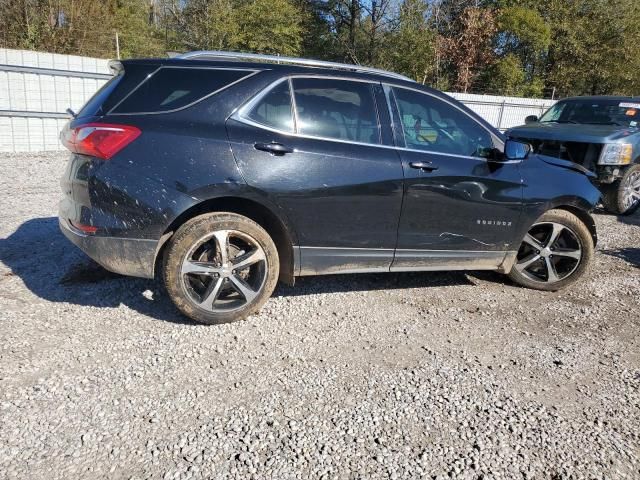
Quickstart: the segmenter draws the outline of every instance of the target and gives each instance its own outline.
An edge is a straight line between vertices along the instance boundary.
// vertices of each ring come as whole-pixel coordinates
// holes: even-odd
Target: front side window
[[[371,85],[367,83],[342,80],[315,78],[296,78],[292,79],[297,119],[298,133],[307,135],[363,143],[380,144],[380,135],[376,107]]]
[[[259,99],[246,115],[247,118],[260,124],[290,133],[294,132],[294,127],[289,82],[284,80],[267,92],[263,97]]]
[[[493,148],[493,142],[490,133],[470,117],[453,106],[432,96],[411,90],[393,87],[393,89],[400,116],[405,143],[407,148],[456,155],[479,157],[486,156],[488,151]]]

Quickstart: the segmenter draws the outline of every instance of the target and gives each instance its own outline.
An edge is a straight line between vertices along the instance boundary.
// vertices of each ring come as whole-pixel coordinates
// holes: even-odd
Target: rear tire
[[[603,205],[608,212],[618,215],[629,215],[635,212],[640,206],[640,165],[636,164],[627,168],[621,179],[611,184],[601,186]]]
[[[239,321],[258,311],[268,299],[275,288],[279,273],[279,261],[277,249],[272,239],[260,225],[248,218],[234,213],[219,212],[201,215],[190,220],[180,227],[170,240],[165,253],[163,268],[164,283],[171,299],[181,312],[197,322],[208,324],[218,324]]]
[[[543,214],[530,228],[518,251],[516,262],[509,273],[509,277],[516,283],[529,288],[547,291],[555,291],[563,289],[573,284],[586,274],[593,260],[594,254],[594,243],[590,232],[586,225],[575,215],[567,211],[558,209],[549,211]]]

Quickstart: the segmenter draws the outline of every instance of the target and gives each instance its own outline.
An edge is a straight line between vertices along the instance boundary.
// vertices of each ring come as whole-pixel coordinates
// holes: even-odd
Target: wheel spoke
[[[557,274],[553,263],[550,258],[546,257],[545,262],[548,274],[547,281],[551,283],[559,281],[560,279]]]
[[[582,254],[581,250],[577,249],[578,250],[554,250],[553,253],[554,256],[571,258],[579,261],[581,259],[582,255]]]
[[[213,310],[215,302],[219,296],[224,279],[220,277],[216,279],[212,279],[207,289],[204,293],[201,298],[202,298],[200,305],[208,309]]]
[[[564,227],[563,226],[553,222],[552,227],[552,231],[548,241],[547,241],[545,246],[549,248],[553,246],[556,241],[561,233],[564,229]]]
[[[531,265],[540,259],[542,257],[539,255],[533,255],[528,259],[523,261],[516,264],[516,268],[521,272],[525,270]]]
[[[541,242],[540,242],[529,233],[528,232],[525,236],[523,241],[531,246],[537,250],[540,250],[544,248]]]
[[[568,278],[579,268],[583,259],[583,250],[581,241],[571,227],[555,221],[545,221],[532,225],[518,253],[518,258],[514,270],[528,279],[540,283],[555,283]],[[547,232],[545,242],[540,242],[530,233],[542,234],[543,230]],[[535,251],[531,252],[529,247],[534,247]]]
[[[228,245],[229,231],[224,230],[214,232],[214,236],[217,244],[217,249],[220,255],[220,260],[222,265],[226,265],[228,262]]]
[[[184,276],[185,274],[204,275],[212,275],[219,272],[219,270],[216,265],[210,262],[200,262],[188,260],[185,260],[182,265],[181,272]]]
[[[232,262],[234,269],[241,270],[250,266],[258,262],[265,260],[264,252],[260,249],[256,249],[254,250],[234,259]]]
[[[181,279],[183,288],[193,304],[200,308],[214,313],[238,311],[246,307],[255,300],[263,289],[269,273],[265,252],[255,238],[242,231],[230,229],[207,232],[191,246],[181,265]],[[250,268],[258,264],[261,268]]]
[[[244,280],[239,277],[235,275],[228,276],[228,278],[235,289],[244,297],[246,302],[249,303],[257,296],[258,292],[254,291]]]

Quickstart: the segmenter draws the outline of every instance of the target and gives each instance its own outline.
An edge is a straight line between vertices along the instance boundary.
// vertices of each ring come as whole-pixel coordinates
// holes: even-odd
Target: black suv
[[[591,173],[573,162],[530,154],[530,145],[505,138],[478,116],[450,97],[395,74],[356,66],[308,60],[221,52],[195,52],[171,59],[131,60],[111,63],[115,75],[69,123],[60,136],[72,155],[62,183],[64,194],[59,213],[61,229],[69,239],[107,269],[127,275],[151,278],[161,274],[170,296],[181,311],[199,322],[216,323],[238,320],[258,310],[269,297],[279,279],[292,285],[296,276],[334,273],[449,270],[494,270],[506,273],[520,285],[554,291],[581,278],[592,260],[596,238],[594,222],[589,213],[601,196],[590,180]]]

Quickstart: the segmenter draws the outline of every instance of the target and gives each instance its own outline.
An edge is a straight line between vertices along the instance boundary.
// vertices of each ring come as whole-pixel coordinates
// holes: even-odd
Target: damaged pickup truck
[[[558,102],[539,118],[531,115],[525,119],[525,125],[509,130],[506,136],[530,143],[536,153],[572,162],[596,174],[595,180],[602,193],[602,201],[606,209],[612,213],[626,215],[633,213],[640,205],[640,97],[621,97],[600,96],[569,98]]]

